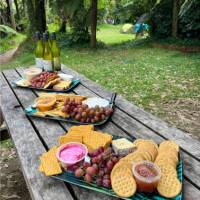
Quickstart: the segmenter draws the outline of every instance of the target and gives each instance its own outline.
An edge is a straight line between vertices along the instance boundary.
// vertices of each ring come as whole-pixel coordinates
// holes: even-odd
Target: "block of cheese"
[[[131,142],[127,139],[125,138],[121,138],[119,139],[113,140],[112,143],[112,147],[115,153],[118,155],[124,156],[132,152],[136,149],[136,146]]]

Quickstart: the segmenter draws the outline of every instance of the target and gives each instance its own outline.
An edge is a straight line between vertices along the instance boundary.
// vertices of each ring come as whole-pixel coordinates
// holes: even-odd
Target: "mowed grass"
[[[115,25],[103,24],[98,27],[97,35],[97,39],[100,41],[104,42],[106,44],[117,44],[131,40],[135,39],[135,34],[124,34],[120,33],[120,31],[122,27],[122,25]]]
[[[152,48],[151,44],[139,44],[133,40],[129,42],[129,39],[134,38],[134,34],[126,35],[119,33],[120,26],[105,25],[100,27],[101,28],[98,34],[98,38],[110,45],[102,49],[98,49],[95,51],[85,48],[77,48],[63,49],[61,57],[63,63],[94,81],[102,85],[106,88],[116,92],[122,95],[128,100],[133,102],[137,105],[146,109],[147,110],[151,110],[152,105],[159,107],[163,104],[172,100],[178,100],[176,99],[199,97],[200,85],[200,54],[185,54],[177,51],[173,51],[157,48]],[[11,68],[19,66],[27,66],[34,64],[33,47],[30,47],[33,49],[28,50],[25,48],[18,57],[8,64],[1,66],[3,68]],[[124,40],[127,44],[120,44],[116,45],[117,39],[119,44]]]
[[[25,40],[26,36],[20,33],[15,34],[17,35],[11,35],[7,37],[3,38],[0,38],[0,54],[2,54],[9,50],[14,48],[16,47]]]

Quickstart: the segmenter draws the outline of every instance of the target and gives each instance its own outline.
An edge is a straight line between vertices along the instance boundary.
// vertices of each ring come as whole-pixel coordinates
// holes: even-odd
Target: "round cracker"
[[[170,149],[175,149],[178,153],[179,151],[179,146],[180,145],[176,144],[177,143],[171,140],[167,140],[165,141],[164,141],[160,144],[159,149],[161,149],[167,147]]]
[[[158,158],[160,159],[156,159],[155,163],[158,165],[162,163],[163,164],[165,164],[168,165],[166,164],[170,165],[175,169],[176,169],[176,165],[177,166],[175,162],[172,160],[168,158]]]
[[[174,170],[174,167],[168,164],[161,163],[157,163],[157,166],[160,168],[162,175],[169,175],[177,177],[177,172],[175,168]]]
[[[124,174],[120,172],[116,171],[116,172],[111,178],[111,183],[113,191],[119,196],[122,197],[130,197],[135,194],[137,187],[135,180],[133,177],[134,176],[129,176],[128,174]]]
[[[175,197],[181,192],[182,186],[182,185],[179,180],[175,177],[170,175],[165,175],[163,176],[162,176],[158,184],[157,189],[160,195],[161,195],[167,198],[171,198]]]

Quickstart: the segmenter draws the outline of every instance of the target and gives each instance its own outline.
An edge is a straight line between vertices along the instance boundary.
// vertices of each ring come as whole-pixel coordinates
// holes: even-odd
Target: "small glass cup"
[[[158,166],[152,162],[148,161],[139,161],[133,164],[132,171],[134,176],[137,184],[137,188],[139,192],[145,192],[152,193],[157,187],[159,181],[161,177],[161,172]]]

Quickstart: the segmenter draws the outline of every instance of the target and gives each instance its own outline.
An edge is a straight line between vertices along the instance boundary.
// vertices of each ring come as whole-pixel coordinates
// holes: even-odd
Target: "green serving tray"
[[[76,87],[77,87],[80,82],[80,80],[78,79],[74,79],[71,84],[69,88],[62,90],[47,89],[42,88],[38,88],[30,86],[21,86],[17,85],[17,82],[23,78],[21,78],[17,80],[12,82],[14,86],[24,88],[26,88],[38,90],[49,92],[68,92],[75,88]]]
[[[132,197],[126,198],[119,197],[120,196],[116,195],[112,189],[108,189],[104,187],[99,187],[94,183],[87,183],[81,178],[76,178],[72,172],[63,172],[62,174],[54,176],[51,176],[55,179],[62,181],[79,186],[83,188],[89,189],[92,190],[109,195],[110,196],[118,197],[118,198],[129,200],[168,200],[169,198],[162,197],[159,193],[155,192],[151,194],[147,193],[136,192]],[[179,181],[183,184],[183,167],[181,158],[179,155],[179,161],[177,167],[177,173]],[[173,198],[170,198],[170,200],[182,200],[183,198],[183,186],[180,194]],[[113,136],[113,139],[120,138],[119,136]]]
[[[109,120],[112,115],[112,114],[109,116],[105,118],[105,120],[99,122],[93,123],[83,123],[75,120],[71,118],[67,118],[57,117],[48,116],[42,117],[44,116],[38,116],[34,114],[38,111],[38,109],[33,107],[34,103],[33,104],[26,108],[25,110],[25,114],[31,117],[35,117],[39,118],[55,120],[60,121],[68,122],[73,124],[82,125],[86,125],[91,124],[95,126],[98,126],[104,124]],[[114,102],[116,97],[116,93],[113,93],[113,94],[110,101],[109,102],[109,107],[112,108],[114,107]]]

